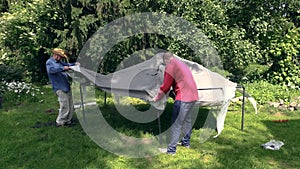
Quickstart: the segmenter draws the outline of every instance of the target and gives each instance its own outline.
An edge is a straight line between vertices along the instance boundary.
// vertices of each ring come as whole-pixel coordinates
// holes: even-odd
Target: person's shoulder
[[[54,61],[54,60],[51,56],[46,62],[46,64],[51,63],[55,62]]]
[[[171,63],[174,65],[178,65],[182,64],[181,60],[180,60],[176,58],[175,58],[171,60]]]

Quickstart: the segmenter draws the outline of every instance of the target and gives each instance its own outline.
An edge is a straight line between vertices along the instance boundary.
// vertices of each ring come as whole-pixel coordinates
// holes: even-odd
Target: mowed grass
[[[244,131],[241,131],[241,105],[234,103],[231,104],[226,118],[224,130],[218,138],[211,138],[203,143],[199,143],[200,127],[201,116],[205,117],[207,109],[200,109],[198,120],[194,126],[190,149],[179,147],[176,155],[172,156],[165,154],[144,158],[131,158],[110,153],[93,142],[83,129],[79,123],[69,128],[59,128],[52,126],[37,128],[32,128],[35,124],[55,121],[58,105],[56,96],[51,92],[49,88],[45,88],[44,102],[40,103],[25,103],[21,104],[17,107],[11,108],[4,104],[2,109],[0,109],[0,168],[7,169],[23,168],[38,169],[52,169],[56,168],[63,169],[87,169],[106,168],[111,169],[144,168],[168,168],[172,169],[189,168],[228,168],[232,169],[237,168],[259,168],[263,169],[274,168],[300,168],[300,146],[298,142],[300,139],[299,133],[300,123],[300,111],[291,111],[276,109],[265,105],[259,107],[259,113],[255,114],[253,109],[247,101],[246,106]],[[146,125],[131,125],[118,114],[114,106],[109,102],[105,107],[101,100],[99,103],[103,114],[116,130],[121,131],[128,135],[157,134],[157,122],[152,122]],[[266,150],[260,146],[272,139],[282,141],[285,145],[278,151]],[[167,109],[161,117],[162,127],[167,126],[170,120],[170,111],[173,104],[169,104]],[[272,120],[288,119],[289,121],[285,123],[277,123]],[[144,109],[143,105],[136,105],[138,109]],[[53,113],[46,112],[50,109],[54,109]]]

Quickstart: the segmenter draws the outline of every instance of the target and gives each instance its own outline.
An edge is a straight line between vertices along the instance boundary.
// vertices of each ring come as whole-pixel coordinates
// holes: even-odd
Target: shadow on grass
[[[201,151],[190,154],[193,156],[198,156],[195,158],[186,157],[184,158],[176,157],[176,161],[172,162],[172,158],[163,156],[162,159],[171,160],[166,163],[163,163],[160,158],[147,158],[139,161],[134,159],[128,160],[134,163],[131,167],[143,167],[146,165],[153,165],[161,167],[176,166],[192,168],[235,168],[239,166],[253,168],[299,168],[300,147],[298,143],[300,136],[298,131],[300,127],[300,120],[295,119],[284,123],[277,123],[270,120],[262,120],[258,122],[259,126],[265,126],[266,128],[259,128],[254,124],[248,124],[249,128],[242,133],[239,128],[235,128],[216,139],[210,140],[208,144],[200,144],[195,146],[191,151]],[[113,122],[120,121],[116,127],[126,128],[137,133],[131,133],[140,136],[141,131],[155,135],[159,133],[157,120],[147,124],[139,124],[133,123],[117,115],[116,116],[112,115],[107,120],[112,122],[113,127],[115,124]],[[171,123],[171,113],[173,104],[169,102],[165,111],[161,116],[162,131],[164,131],[170,127]],[[209,109],[203,108],[199,108],[197,117],[193,128],[197,130],[203,127],[204,123],[209,112]],[[277,151],[267,150],[262,148],[261,145],[271,140],[272,139],[282,141],[286,144]],[[208,158],[214,159],[217,163],[206,166],[205,159]],[[112,108],[110,104],[104,108],[111,112]],[[178,156],[182,155],[180,152]]]
[[[126,131],[125,135],[126,134],[133,135],[136,137],[141,137],[141,133],[145,133],[144,134],[148,133],[154,135],[158,135],[159,133],[158,120],[156,119],[148,123],[138,123],[127,119],[120,114],[113,104],[108,104],[100,107],[102,114],[111,127],[120,132],[124,132],[125,129]],[[170,128],[171,124],[172,111],[173,105],[172,103],[167,103],[165,111],[161,114],[160,118],[161,128],[161,132],[163,132]],[[199,108],[198,114],[193,115],[195,116],[195,122],[193,126],[194,129],[200,129],[204,124],[207,116],[209,112],[209,109],[203,108]],[[145,111],[149,105],[145,104],[146,105],[140,104],[136,109],[140,111]],[[126,106],[123,108],[126,109]]]

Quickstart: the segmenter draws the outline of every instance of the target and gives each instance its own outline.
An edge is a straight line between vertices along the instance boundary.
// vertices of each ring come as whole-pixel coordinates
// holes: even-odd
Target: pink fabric
[[[170,89],[172,87],[176,95],[175,100],[178,100],[186,102],[196,101],[200,98],[198,98],[198,93],[195,81],[191,72],[187,65],[180,61],[175,58],[173,58],[167,66],[166,65],[164,76],[164,81],[162,85],[160,86],[160,90],[157,96],[156,95],[156,100],[160,100]]]

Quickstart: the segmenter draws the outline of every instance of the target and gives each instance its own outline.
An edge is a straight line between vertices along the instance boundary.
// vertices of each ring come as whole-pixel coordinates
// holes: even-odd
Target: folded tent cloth
[[[270,141],[266,143],[261,145],[263,148],[271,150],[278,150],[285,144],[281,141],[271,140]]]

